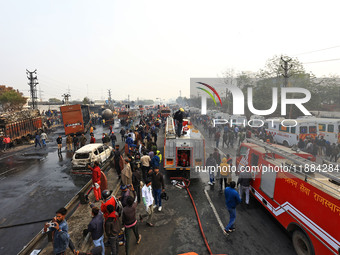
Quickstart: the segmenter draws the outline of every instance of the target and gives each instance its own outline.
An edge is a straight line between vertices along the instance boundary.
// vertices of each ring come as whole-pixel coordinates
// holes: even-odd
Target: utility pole
[[[32,109],[36,109],[37,107],[37,92],[36,87],[39,83],[37,81],[36,70],[32,72],[31,72],[26,69],[27,78],[29,79],[28,85],[30,86],[30,92],[32,104]],[[35,75],[35,76],[33,75],[34,73]]]
[[[281,60],[283,61],[284,65],[281,65],[282,70],[283,68],[284,73],[282,75],[284,78],[284,87],[287,87],[288,85],[288,78],[292,76],[288,74],[288,72],[293,66],[291,63],[289,66],[289,62],[290,62],[293,60],[290,58],[286,60],[282,58],[284,57],[281,56]]]
[[[181,97],[181,90],[179,91],[180,95],[180,99]]]
[[[288,72],[293,66],[293,65],[288,63],[293,60],[290,58],[289,57],[286,61],[281,55],[281,61],[283,61],[284,65],[281,65],[281,69],[282,67],[284,72],[282,75],[284,78],[284,87],[288,87],[288,80],[292,75],[290,74],[289,76]],[[289,119],[291,119],[292,111],[292,103],[290,106],[289,117]],[[293,97],[294,99],[294,95],[293,93]]]
[[[64,98],[64,102],[67,106],[69,103],[69,99],[71,96],[68,92],[67,94],[63,94],[62,97]]]
[[[108,100],[110,104],[111,102],[111,89],[108,89]]]

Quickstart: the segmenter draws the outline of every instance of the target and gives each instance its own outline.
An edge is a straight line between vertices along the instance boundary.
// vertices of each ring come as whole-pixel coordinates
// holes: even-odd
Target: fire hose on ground
[[[190,182],[191,181],[183,177],[171,177],[170,179],[172,180],[183,181],[185,185],[183,186],[187,191],[188,194],[190,198],[195,211],[195,212],[198,222],[201,234],[203,238],[205,244],[207,248],[210,255],[212,255],[213,254],[209,245],[206,237],[203,230],[200,218],[198,214],[198,212],[194,201],[189,189]]]

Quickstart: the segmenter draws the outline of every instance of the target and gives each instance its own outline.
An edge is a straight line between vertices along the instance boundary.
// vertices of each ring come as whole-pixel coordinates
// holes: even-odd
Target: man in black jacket
[[[251,175],[250,170],[245,170],[240,173],[237,183],[237,186],[240,185],[239,192],[240,197],[242,198],[243,193],[247,194],[246,195],[246,199],[245,202],[248,207],[249,203],[249,193],[250,185],[252,180],[252,176]]]
[[[184,115],[184,110],[185,109],[181,108],[174,114],[174,118],[177,122],[177,126],[176,133],[178,137],[180,137],[182,132],[183,121]]]
[[[117,255],[119,246],[118,237],[120,230],[119,218],[115,217],[109,217],[105,222],[105,232],[109,240],[110,248],[111,246],[111,254],[113,255]],[[106,208],[109,214],[113,214],[112,213],[114,210],[114,206],[110,204]]]
[[[159,168],[155,168],[154,170],[149,170],[149,175],[152,179],[152,187],[153,195],[155,202],[155,203],[153,206],[155,209],[158,205],[158,211],[160,211],[162,210],[161,197],[161,192],[164,192],[165,190],[164,179],[162,173],[159,172]]]
[[[102,247],[102,255],[105,255],[104,236],[104,220],[103,215],[99,208],[94,206],[91,202],[90,205],[92,209],[92,219],[88,226],[88,232],[91,232],[93,242],[95,247],[100,246]]]

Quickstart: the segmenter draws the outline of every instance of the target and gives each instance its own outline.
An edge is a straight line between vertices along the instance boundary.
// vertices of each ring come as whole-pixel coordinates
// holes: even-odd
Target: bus
[[[318,134],[319,136],[323,136],[325,140],[330,142],[331,144],[334,143],[340,143],[340,119],[322,118],[314,118],[315,122],[316,121],[318,129]]]
[[[299,140],[300,139],[304,140],[309,137],[314,139],[318,135],[317,124],[315,120],[309,118],[305,119],[287,120],[283,118],[278,118],[276,119],[266,119],[264,126],[267,134],[271,134],[273,136],[274,142],[281,144],[285,146],[290,147],[298,144]]]

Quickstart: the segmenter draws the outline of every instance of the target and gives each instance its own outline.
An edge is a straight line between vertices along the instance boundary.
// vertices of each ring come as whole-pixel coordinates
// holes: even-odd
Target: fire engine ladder
[[[319,168],[319,169],[323,169],[320,164],[311,161],[303,158],[297,155],[293,154],[264,142],[257,140],[248,138],[247,141],[262,147],[267,151],[269,151],[281,156],[293,162],[294,164],[303,166],[306,164],[311,165],[309,164],[314,164],[316,169]],[[328,172],[321,171],[317,171],[317,172],[326,177],[332,180],[332,181],[340,184],[340,174],[338,171]]]
[[[176,134],[175,129],[174,121],[172,117],[167,117],[166,122],[166,129],[165,127],[166,138],[176,138]]]

